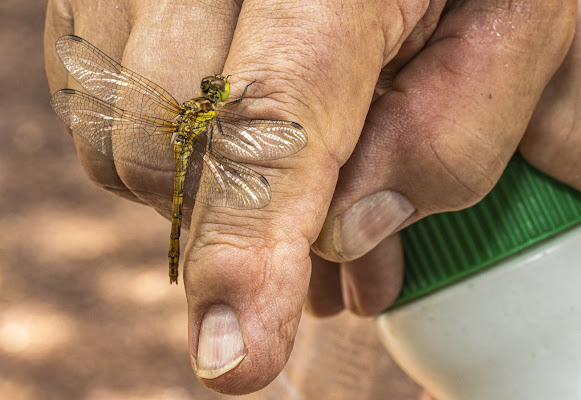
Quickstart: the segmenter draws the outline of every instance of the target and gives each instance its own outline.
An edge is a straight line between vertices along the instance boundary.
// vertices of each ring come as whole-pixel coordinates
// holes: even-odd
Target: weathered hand
[[[182,102],[197,95],[200,77],[221,71],[232,76],[233,98],[251,81],[257,81],[247,93],[245,114],[251,117],[293,120],[304,126],[310,138],[306,148],[292,157],[252,166],[270,181],[273,201],[265,208],[253,212],[195,205],[185,260],[185,283],[189,306],[190,350],[197,377],[206,385],[220,392],[245,393],[262,388],[278,374],[289,356],[312,272],[308,249],[317,239],[316,252],[339,263],[367,254],[341,266],[315,259],[308,305],[315,314],[329,314],[342,308],[340,280],[350,309],[365,315],[385,307],[397,294],[402,264],[397,236],[389,236],[403,226],[430,213],[466,207],[481,198],[494,184],[520,141],[542,91],[564,57],[574,31],[575,1],[521,2],[463,1],[445,7],[445,1],[376,2],[368,0],[323,2],[246,0],[241,7],[231,2],[128,1],[106,2],[71,0],[53,0],[49,3],[46,32],[46,68],[52,90],[75,86],[58,59],[53,44],[59,36],[73,33],[83,37],[128,67],[162,86]],[[92,181],[123,196],[147,203],[169,217],[172,172],[136,171],[115,164],[78,140],[77,147],[83,165]],[[537,139],[522,147],[529,159],[565,180],[534,156]],[[565,146],[555,138],[552,146],[563,146],[579,169],[571,144],[580,139],[578,134]]]
[[[480,200],[494,185],[517,146],[530,163],[561,181],[581,190],[581,107],[577,99],[581,91],[581,39],[578,32],[564,62],[564,57],[573,34],[576,12],[576,1],[535,3],[525,2],[451,1],[443,11],[433,1],[424,16],[393,59],[383,68],[376,92],[381,94],[372,105],[357,146],[347,163],[343,166],[323,230],[314,246],[317,253],[341,265],[314,257],[311,286],[320,290],[309,292],[309,308],[319,315],[331,314],[345,307],[359,315],[373,315],[387,307],[399,293],[403,276],[403,259],[397,231],[428,214],[465,208]],[[558,67],[547,87],[547,81]]]

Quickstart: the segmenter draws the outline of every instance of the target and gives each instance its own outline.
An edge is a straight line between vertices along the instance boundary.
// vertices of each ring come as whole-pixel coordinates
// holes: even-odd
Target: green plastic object
[[[401,305],[466,277],[562,231],[581,223],[581,192],[557,181],[532,167],[517,153],[512,159],[499,181],[490,193],[476,205],[461,211],[437,214],[424,218],[401,232],[405,263],[405,275],[402,291],[393,306]]]

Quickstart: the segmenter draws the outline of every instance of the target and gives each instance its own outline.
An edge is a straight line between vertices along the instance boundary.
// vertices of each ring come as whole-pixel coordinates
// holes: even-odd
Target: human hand
[[[581,90],[581,25],[581,1],[579,1],[577,12],[577,27],[575,36],[566,58],[545,89],[534,113],[519,147],[521,152],[533,165],[559,180],[568,184],[581,191],[581,134],[578,126],[581,113],[581,105],[577,100]],[[437,400],[428,393],[424,391],[419,400]]]
[[[309,134],[309,146],[293,157],[253,166],[270,180],[273,194],[271,204],[263,210],[242,211],[196,205],[185,260],[185,284],[189,308],[190,350],[195,371],[204,384],[221,392],[242,393],[260,389],[274,378],[288,358],[308,288],[310,272],[309,247],[324,227],[314,249],[333,261],[349,261],[380,243],[377,249],[340,267],[318,260],[314,265],[308,304],[313,313],[328,314],[341,306],[340,279],[352,297],[350,308],[364,315],[381,308],[397,295],[391,283],[401,277],[401,257],[396,236],[381,239],[428,213],[465,207],[481,198],[495,182],[519,141],[542,90],[566,53],[574,25],[574,2],[521,3],[467,2],[449,9],[440,21],[444,2],[409,1],[402,5],[368,1],[319,3],[246,0],[241,11],[230,2],[214,2],[210,5],[169,1],[162,7],[151,1],[90,2],[54,0],[49,3],[46,33],[47,72],[52,90],[73,86],[52,47],[58,37],[72,33],[82,36],[126,66],[164,87],[181,102],[197,95],[200,77],[223,70],[232,76],[233,89],[241,91],[245,83],[257,79],[245,98],[247,116],[297,121]],[[79,141],[77,146],[83,166],[92,180],[114,192],[150,204],[167,216],[170,205],[172,172],[136,171],[116,165]],[[357,201],[379,191],[378,199],[359,202],[358,212],[346,212]],[[371,202],[375,208],[362,214],[362,204]],[[426,49],[422,47],[435,28],[436,32]],[[333,222],[343,214],[342,227]]]
[[[514,15],[486,11],[486,5],[481,2],[482,9],[465,10],[477,6],[479,2],[469,2],[457,8],[449,1],[447,10],[426,47],[401,69],[388,69],[406,49],[405,43],[398,55],[383,71],[391,88],[372,106],[358,145],[341,172],[324,227],[314,247],[325,259],[336,260],[338,264],[314,258],[312,286],[335,293],[324,281],[333,280],[342,286],[343,297],[309,292],[314,298],[312,307],[319,316],[331,314],[345,307],[358,315],[374,315],[389,306],[399,293],[403,278],[403,258],[398,236],[393,233],[429,214],[465,208],[480,200],[495,184],[519,140],[519,150],[531,164],[559,180],[581,190],[581,134],[579,128],[581,106],[577,100],[581,90],[581,40],[579,29],[565,59],[546,87],[529,123],[531,103],[507,104],[525,98],[531,101],[537,96],[534,81],[527,78],[537,74],[540,68],[551,68],[560,63],[562,58],[549,60],[547,50],[556,50],[558,42],[514,42],[516,31],[534,41],[543,33],[549,39],[558,23],[536,25],[537,18],[549,17],[536,5],[534,9],[524,3],[514,4]],[[417,210],[408,218],[405,213],[393,213],[398,205],[384,200],[383,206],[357,207],[374,201],[370,193],[390,196],[381,190],[395,188],[397,193],[405,193]],[[437,71],[430,70],[430,65],[441,61],[450,74],[443,75],[447,81],[442,83]],[[495,70],[476,69],[495,58],[500,63]],[[575,15],[575,2],[570,2],[569,16],[577,15],[577,26],[581,25],[581,7]],[[522,77],[507,70],[517,65],[521,68]],[[347,251],[341,249],[342,241],[338,234],[347,232],[345,239]],[[329,271],[319,279],[316,271]],[[486,81],[490,82],[489,94],[485,89]],[[482,96],[491,101],[479,103]],[[512,55],[502,52],[512,48]],[[534,25],[534,32],[525,32]],[[348,209],[357,211],[351,216]]]

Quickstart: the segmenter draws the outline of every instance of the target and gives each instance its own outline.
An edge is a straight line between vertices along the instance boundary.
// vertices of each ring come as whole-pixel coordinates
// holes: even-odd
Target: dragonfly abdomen
[[[175,171],[173,195],[172,225],[170,235],[170,245],[168,253],[170,283],[176,282],[179,274],[179,260],[180,250],[179,241],[181,230],[181,223],[183,212],[183,197],[186,171],[188,162],[192,151],[192,146],[190,141],[180,134],[176,139],[174,143],[174,149]]]

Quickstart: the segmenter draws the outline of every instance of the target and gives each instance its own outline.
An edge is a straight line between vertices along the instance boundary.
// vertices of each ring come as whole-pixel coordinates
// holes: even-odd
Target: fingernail
[[[384,239],[391,234],[411,215],[415,212],[415,208],[403,195],[394,191],[388,190],[373,194],[363,198],[356,203],[342,215],[335,220],[334,229],[334,243],[337,253],[347,259],[353,259],[363,255],[372,249]]]
[[[218,377],[229,371],[238,365],[245,358],[245,348],[239,323],[235,313],[231,308],[225,305],[214,305],[209,308],[202,320],[198,342],[197,367],[197,375],[202,378],[207,379],[213,379]]]

